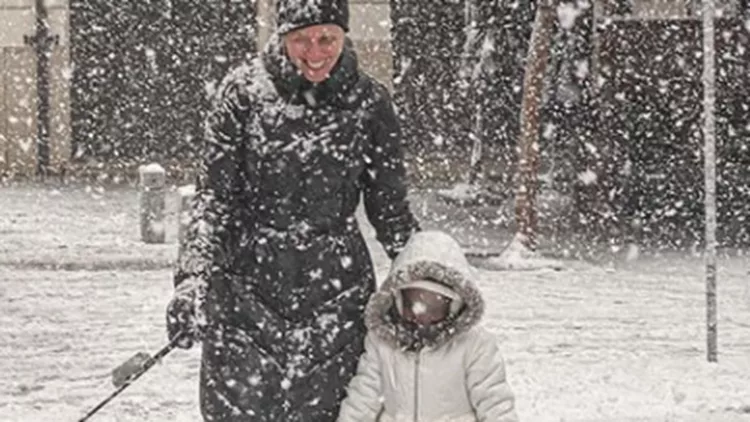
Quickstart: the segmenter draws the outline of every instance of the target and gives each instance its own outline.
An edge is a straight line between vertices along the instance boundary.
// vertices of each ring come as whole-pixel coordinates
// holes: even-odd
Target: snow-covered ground
[[[722,258],[719,275],[719,364],[705,362],[705,300],[702,261],[694,256],[674,255],[640,259],[609,268],[577,262],[566,262],[562,270],[483,271],[481,283],[489,306],[485,323],[501,337],[521,419],[529,422],[589,421],[616,422],[635,421],[738,422],[750,419],[750,258]],[[170,266],[175,250],[176,219],[170,215],[167,245],[145,245],[138,242],[137,197],[132,189],[24,188],[0,188],[0,399],[0,422],[74,421],[112,391],[110,370],[139,351],[156,352],[164,343],[164,309],[171,293]],[[198,349],[173,352],[91,420],[96,421],[200,421],[197,400]],[[422,218],[431,218],[430,226],[449,225],[451,231],[468,239],[467,233],[477,236],[477,226],[459,215],[440,219],[430,201],[414,202]],[[378,272],[383,275],[389,265],[368,227],[366,235],[373,246]],[[500,243],[506,237],[488,232],[488,238]],[[175,195],[170,195],[169,209],[174,209]]]

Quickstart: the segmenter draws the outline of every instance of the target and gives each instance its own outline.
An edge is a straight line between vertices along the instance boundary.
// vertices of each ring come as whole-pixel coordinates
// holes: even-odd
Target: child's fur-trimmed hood
[[[414,234],[401,253],[394,261],[391,270],[378,291],[371,298],[366,308],[365,315],[368,330],[387,343],[397,348],[405,348],[409,346],[402,334],[405,330],[404,324],[394,311],[395,297],[399,289],[417,280],[433,280],[445,285],[460,295],[463,300],[463,306],[457,315],[440,325],[440,329],[433,338],[423,339],[422,346],[426,348],[438,348],[457,336],[468,331],[480,321],[484,312],[484,302],[475,283],[476,272],[466,259],[460,245],[448,234],[438,231],[423,231]]]

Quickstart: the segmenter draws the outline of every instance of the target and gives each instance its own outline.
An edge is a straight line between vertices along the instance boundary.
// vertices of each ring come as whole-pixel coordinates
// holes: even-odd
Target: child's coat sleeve
[[[515,401],[514,396],[507,381],[504,361],[495,338],[487,332],[482,331],[477,336],[469,352],[467,367],[467,383],[470,400],[479,422],[518,422],[518,417],[515,411]]]
[[[371,333],[365,338],[365,351],[362,355],[359,362],[356,375],[351,380],[347,388],[347,396],[341,405],[337,422],[375,422],[382,411],[382,389],[380,369],[380,362],[377,348]]]

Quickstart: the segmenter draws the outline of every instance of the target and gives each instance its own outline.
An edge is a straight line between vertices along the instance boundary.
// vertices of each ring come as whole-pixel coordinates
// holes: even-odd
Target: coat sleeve
[[[241,145],[242,125],[240,114],[242,106],[239,94],[239,88],[235,83],[224,81],[205,123],[205,139],[197,176],[196,189],[182,251],[178,261],[174,277],[175,287],[186,279],[196,279],[203,283],[207,282],[213,269],[220,265],[226,256],[228,237],[230,231],[232,208],[238,184],[240,155],[238,146]]]
[[[500,352],[496,339],[489,333],[482,330],[478,334],[469,352],[467,366],[467,384],[470,399],[479,422],[518,422],[518,417],[515,410],[515,401],[514,396],[507,381],[504,360]]]
[[[347,388],[347,396],[341,405],[337,422],[376,422],[382,410],[382,390],[379,355],[372,334],[368,334],[365,341],[365,350],[360,359],[356,374],[350,382]]]
[[[363,174],[364,198],[365,209],[369,220],[375,229],[377,239],[383,246],[391,260],[399,253],[413,232],[419,230],[418,222],[410,211],[407,199],[406,174],[400,124],[389,95],[383,86],[376,86],[374,109],[370,125],[371,144],[365,158],[366,170]]]

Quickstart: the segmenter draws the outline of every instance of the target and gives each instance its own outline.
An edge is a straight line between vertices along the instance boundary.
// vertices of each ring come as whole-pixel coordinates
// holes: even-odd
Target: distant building
[[[256,40],[263,42],[268,34],[273,8],[272,0],[219,1],[215,0],[128,1],[111,0],[0,0],[0,175],[30,177],[36,173],[40,158],[48,160],[51,175],[79,166],[131,167],[145,160],[190,160],[200,142],[202,117],[208,95],[225,72],[256,50]],[[359,50],[361,63],[365,69],[390,86],[391,63],[388,36],[390,24],[388,2],[381,0],[351,0],[351,36]],[[49,31],[54,40],[51,49],[49,72],[49,153],[38,145],[38,102],[37,53],[27,40],[36,33],[37,10],[46,11]]]

